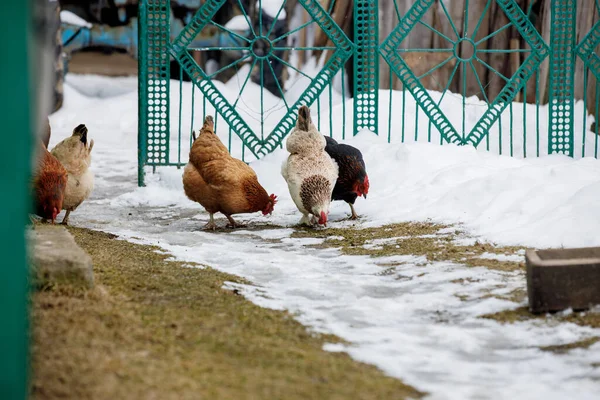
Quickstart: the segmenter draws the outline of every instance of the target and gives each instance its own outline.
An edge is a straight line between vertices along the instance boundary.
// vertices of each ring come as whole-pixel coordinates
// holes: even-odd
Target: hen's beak
[[[367,198],[367,194],[363,194],[363,196],[366,200]]]

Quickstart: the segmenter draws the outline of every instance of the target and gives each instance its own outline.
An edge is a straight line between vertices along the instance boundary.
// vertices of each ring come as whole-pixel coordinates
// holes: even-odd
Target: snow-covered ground
[[[65,107],[51,117],[53,145],[63,138],[79,123],[86,123],[95,142],[93,167],[97,177],[94,196],[71,216],[71,223],[115,233],[130,239],[158,245],[182,260],[204,264],[245,277],[256,286],[241,286],[242,292],[251,300],[263,306],[290,310],[299,320],[314,329],[333,333],[352,343],[348,346],[330,345],[328,351],[346,351],[354,358],[374,365],[438,399],[593,399],[600,391],[600,343],[561,354],[543,351],[539,347],[566,344],[600,335],[600,330],[556,321],[554,317],[505,325],[479,316],[525,305],[496,298],[526,286],[523,272],[510,273],[441,262],[426,264],[423,258],[412,256],[377,258],[341,255],[338,250],[306,247],[320,240],[291,238],[292,228],[299,218],[279,171],[286,154],[282,149],[252,164],[265,188],[280,198],[272,217],[242,216],[238,219],[253,225],[270,222],[281,229],[251,229],[225,233],[202,232],[201,228],[209,218],[200,206],[184,198],[180,170],[164,167],[147,176],[148,187],[137,189],[137,97],[135,79],[112,79],[69,75],[65,87]],[[371,227],[397,222],[429,220],[457,224],[473,236],[498,243],[540,247],[600,245],[596,231],[600,223],[600,164],[596,159],[549,156],[538,158],[512,158],[470,148],[424,143],[391,143],[366,131],[348,141],[363,151],[371,184],[368,200],[359,199],[356,208],[361,218],[355,225],[345,220],[349,210],[346,204],[334,203],[330,217],[333,227]],[[252,111],[243,108],[256,103],[256,88],[250,83],[239,111],[251,121]],[[191,118],[189,105],[183,107],[184,133],[189,134]],[[339,108],[334,108],[334,137],[339,137],[341,128]],[[228,139],[225,122],[221,119],[217,128],[225,143]],[[172,110],[172,137],[177,137],[177,110]],[[382,274],[384,263],[400,263],[392,273]],[[267,98],[276,120],[279,111],[276,98]],[[193,125],[199,127],[203,112],[197,109]],[[234,155],[240,153],[240,142],[232,137]],[[184,98],[190,99],[192,89],[184,83]],[[178,84],[172,83],[171,96],[178,96]],[[504,259],[513,261],[523,256],[512,254]],[[475,120],[478,111],[474,108],[468,117]],[[328,130],[328,115],[321,124]],[[399,126],[394,124],[394,136],[398,137]],[[218,86],[227,93],[229,83]],[[334,106],[341,107],[338,94]],[[482,259],[499,256],[484,254]]]

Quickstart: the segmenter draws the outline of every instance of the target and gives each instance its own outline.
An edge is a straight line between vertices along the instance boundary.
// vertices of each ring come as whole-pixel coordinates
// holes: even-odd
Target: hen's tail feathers
[[[196,141],[197,137],[195,131],[192,131],[192,137],[194,142]]]
[[[88,130],[85,124],[79,124],[73,131],[73,136],[79,136],[82,143],[86,144],[87,146],[87,136]]]
[[[208,129],[212,131],[213,131],[214,127],[214,120],[212,116],[211,115],[207,115],[205,118],[202,129]]]
[[[299,129],[304,131],[308,131],[311,123],[310,110],[307,106],[301,106],[298,112],[297,127]]]

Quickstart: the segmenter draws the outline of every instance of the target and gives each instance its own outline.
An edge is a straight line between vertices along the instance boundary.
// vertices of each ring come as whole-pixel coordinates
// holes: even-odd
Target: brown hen
[[[68,180],[67,171],[59,161],[49,152],[41,141],[38,143],[38,161],[32,177],[32,196],[34,200],[35,213],[43,218],[44,223],[48,218],[53,223],[62,209],[66,186]]]
[[[272,213],[277,197],[271,193],[270,197],[265,190],[259,183],[255,172],[245,163],[230,156],[229,152],[214,132],[214,122],[212,116],[207,116],[198,137],[194,138],[194,142],[190,151],[189,161],[184,170],[183,177],[184,191],[190,200],[200,203],[211,216],[206,229],[216,229],[214,214],[220,212],[226,216],[229,221],[228,227],[234,228],[241,226],[232,219],[232,214],[251,213],[260,211],[265,215]]]

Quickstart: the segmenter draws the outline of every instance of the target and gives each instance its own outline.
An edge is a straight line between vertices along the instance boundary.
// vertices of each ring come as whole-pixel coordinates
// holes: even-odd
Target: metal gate
[[[277,149],[294,126],[298,108],[302,105],[313,106],[318,129],[325,134],[342,137],[367,129],[376,134],[387,135],[388,141],[423,141],[476,146],[503,154],[526,156],[557,153],[582,156],[598,153],[598,127],[594,117],[598,110],[597,88],[600,60],[595,51],[600,42],[600,22],[597,17],[584,36],[576,28],[578,7],[591,8],[596,16],[600,11],[600,3],[579,4],[574,0],[546,0],[549,28],[541,33],[534,14],[540,13],[540,1],[490,0],[355,0],[350,6],[344,1],[297,0],[292,30],[282,30],[278,24],[290,11],[288,1],[206,0],[176,38],[170,37],[170,27],[178,22],[169,0],[144,0],[139,7],[139,185],[144,185],[144,166],[184,166],[191,141],[191,130],[198,129],[205,114],[216,114],[216,132],[226,132],[229,151],[245,160],[260,158]],[[575,102],[576,69],[586,91],[581,97],[583,105]],[[353,19],[350,29],[338,26],[350,9]],[[219,13],[233,10],[233,17],[226,23],[219,22]],[[511,31],[510,48],[503,48],[498,40]],[[393,27],[380,42],[379,36],[387,20]],[[226,59],[209,70],[210,56]],[[414,45],[425,37],[429,38],[426,47]],[[179,76],[173,76],[173,66],[177,67]],[[383,4],[386,13],[378,13]]]

